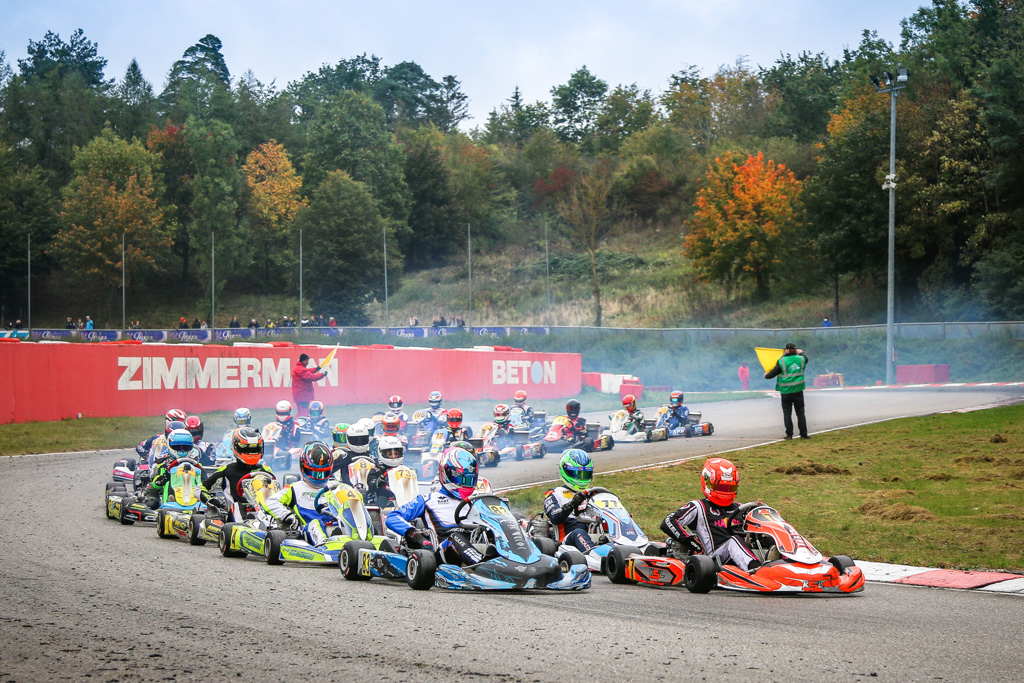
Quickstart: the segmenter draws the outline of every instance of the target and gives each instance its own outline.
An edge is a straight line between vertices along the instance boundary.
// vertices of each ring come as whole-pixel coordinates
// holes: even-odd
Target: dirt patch
[[[1024,480],[1024,469],[1016,469],[1014,470],[1010,470],[1007,474],[1007,478],[1014,480]]]
[[[873,499],[863,503],[854,510],[863,514],[891,521],[899,521],[916,522],[932,520],[937,517],[924,507],[908,505],[902,502],[888,503],[879,499]]]
[[[929,475],[925,478],[932,481],[937,481],[944,482],[948,481],[952,479],[951,475],[947,473],[939,473],[937,474]]]
[[[811,462],[804,462],[791,465],[778,467],[773,470],[775,472],[790,475],[808,475],[831,474],[847,475],[851,474],[849,469],[839,467],[834,465]]]
[[[989,441],[992,443],[1007,443],[1008,441],[1007,437],[999,433],[995,433],[990,437]]]
[[[883,478],[882,481],[888,483],[893,483],[902,481],[901,476],[893,475],[888,477]]]
[[[967,456],[961,456],[954,459],[954,463],[962,463],[966,464],[977,463],[991,463],[995,461],[995,457],[988,455],[969,455]]]

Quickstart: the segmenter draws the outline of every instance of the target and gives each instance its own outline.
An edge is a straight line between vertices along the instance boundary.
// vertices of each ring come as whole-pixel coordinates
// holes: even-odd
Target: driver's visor
[[[236,444],[234,451],[241,455],[262,455],[263,451],[261,443],[242,443],[240,444]]]
[[[348,444],[356,446],[363,446],[368,445],[370,439],[370,435],[353,435],[349,434],[347,437]]]
[[[404,449],[386,449],[381,451],[381,457],[389,459],[398,459],[404,456]]]
[[[452,483],[458,486],[475,487],[477,480],[477,474],[476,470],[464,469],[459,472],[455,472],[449,471],[449,478]]]
[[[172,450],[178,453],[187,453],[194,449],[194,445],[190,443],[191,444],[170,444],[169,447]]]
[[[578,480],[590,480],[593,476],[593,472],[592,468],[577,466],[564,466],[563,469],[571,478]]]
[[[738,484],[734,482],[720,482],[718,483],[712,483],[709,488],[714,491],[722,493],[736,493],[738,490]]]

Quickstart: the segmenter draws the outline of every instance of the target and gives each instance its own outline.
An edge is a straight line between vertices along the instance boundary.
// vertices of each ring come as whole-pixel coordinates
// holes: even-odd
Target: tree
[[[769,99],[765,125],[767,134],[782,137],[795,137],[798,141],[806,143],[822,138],[826,133],[831,113],[837,104],[840,78],[834,63],[823,53],[802,52],[795,59],[790,55],[781,56],[770,69],[761,69],[760,75]]]
[[[456,129],[459,123],[469,118],[468,109],[468,98],[461,90],[461,85],[458,79],[451,75],[447,75],[442,79],[438,94],[438,101],[436,110],[430,117],[441,132],[446,133]]]
[[[452,251],[453,244],[461,243],[462,226],[466,223],[459,214],[451,181],[451,174],[444,164],[441,151],[442,137],[439,131],[431,126],[425,126],[418,129],[403,131],[399,137],[404,149],[405,167],[405,179],[411,193],[411,206],[408,222],[410,229],[408,236],[400,246],[410,268],[433,265]]]
[[[685,239],[683,252],[690,256],[705,279],[730,283],[749,278],[754,280],[756,300],[766,300],[770,292],[770,285],[775,268],[782,262],[788,240],[792,238],[797,225],[796,204],[802,186],[788,169],[769,160],[759,153],[738,164],[740,157],[734,154],[718,158],[709,166],[703,187],[699,190],[695,204],[695,216],[687,223],[690,230]]]
[[[535,133],[545,129],[550,130],[551,111],[547,104],[540,102],[524,104],[517,85],[507,103],[491,111],[481,140],[490,144],[523,144]]]
[[[160,98],[164,112],[176,123],[181,123],[191,117],[201,120],[215,118],[227,122],[231,120],[232,97],[230,91],[230,74],[221,51],[222,43],[215,35],[208,34],[184,52],[183,57],[172,65],[165,88]]]
[[[85,37],[82,29],[77,29],[66,44],[57,33],[47,31],[42,40],[38,42],[30,40],[28,48],[29,59],[18,60],[20,74],[27,82],[40,81],[52,78],[56,81],[62,80],[71,73],[77,74],[86,87],[102,89],[109,85],[104,79],[104,70],[107,63],[106,59],[98,56],[98,45],[90,41]]]
[[[254,285],[261,284],[265,287],[281,280],[284,268],[293,264],[295,254],[292,223],[307,203],[300,195],[302,180],[293,167],[283,146],[272,140],[259,146],[249,154],[242,169],[247,195],[247,214],[249,229],[249,242],[256,246],[259,255],[257,262],[262,263],[262,278],[251,280]],[[277,270],[272,277],[271,269]]]
[[[602,327],[602,311],[600,283],[597,270],[597,252],[616,226],[619,208],[610,197],[613,181],[612,169],[606,162],[595,168],[592,172],[578,176],[565,195],[556,202],[557,211],[564,223],[566,235],[574,247],[584,249],[590,257],[592,272],[592,285],[595,326]]]
[[[316,276],[307,278],[306,283],[314,312],[334,316],[341,325],[365,325],[370,322],[364,308],[374,297],[383,298],[383,249],[384,229],[388,230],[388,243],[394,244],[395,235],[378,211],[378,206],[365,184],[354,180],[345,171],[331,171],[320,185],[313,191],[308,208],[299,215],[296,224],[303,232],[306,243],[316,245],[316,249],[309,249],[305,269]],[[401,257],[396,250],[388,249],[389,287],[397,287],[401,272]]]
[[[109,113],[113,130],[125,139],[144,139],[156,122],[156,103],[152,86],[143,76],[137,61],[133,59],[130,63],[123,79],[113,90],[114,99]]]
[[[625,138],[646,128],[656,120],[653,98],[648,90],[640,91],[635,83],[628,86],[619,85],[610,93],[597,114],[595,121],[594,150],[600,152],[616,153]]]
[[[404,126],[414,126],[431,120],[432,115],[439,114],[442,108],[439,95],[440,85],[435,81],[416,63],[407,61],[395,65],[386,69],[382,77],[372,85],[373,98],[383,107],[389,126],[394,129]]]
[[[593,75],[585,65],[572,74],[568,82],[551,88],[555,128],[561,138],[566,141],[579,142],[593,130],[599,108],[603,101],[608,88],[607,83]]]
[[[189,267],[192,261],[192,244],[189,235],[189,227],[192,221],[192,214],[190,208],[192,197],[189,181],[196,175],[196,165],[187,143],[183,126],[179,126],[168,122],[163,128],[153,128],[147,138],[146,147],[160,160],[157,168],[164,190],[165,217],[168,224],[174,228],[173,251],[181,258],[181,267],[178,279],[180,284],[188,281]]]
[[[153,171],[157,160],[138,142],[126,142],[108,129],[79,151],[72,163],[74,176],[63,192],[63,203],[60,215],[62,225],[49,251],[62,265],[68,277],[86,291],[94,292],[100,305],[107,304],[106,314],[110,314],[109,302],[115,300],[122,278],[121,245],[123,234],[125,247],[125,279],[129,284],[145,273],[157,269],[159,255],[170,246],[170,231],[165,224],[158,204],[159,186]]]

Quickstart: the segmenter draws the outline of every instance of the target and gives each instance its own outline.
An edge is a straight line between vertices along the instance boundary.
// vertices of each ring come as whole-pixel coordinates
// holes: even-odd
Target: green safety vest
[[[806,365],[806,358],[798,354],[783,356],[778,361],[782,371],[777,377],[776,390],[782,393],[791,393],[802,392],[805,388],[804,370]]]

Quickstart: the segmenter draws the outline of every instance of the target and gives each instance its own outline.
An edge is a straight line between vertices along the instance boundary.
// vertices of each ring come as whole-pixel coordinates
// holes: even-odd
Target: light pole
[[[545,252],[546,274],[547,302],[547,321],[549,328],[552,324],[551,305],[550,272],[549,256],[548,233],[548,225],[546,220],[544,221],[545,239]]]
[[[884,70],[881,81],[877,76],[871,75],[870,79],[878,92],[890,94],[891,104],[890,129],[890,155],[889,172],[882,187],[889,190],[888,254],[887,275],[887,328],[886,351],[886,385],[894,384],[894,263],[895,241],[895,195],[896,185],[895,158],[896,124],[896,101],[899,91],[906,88],[909,78],[909,70],[905,67],[898,67],[896,76]]]
[[[385,308],[385,334],[389,334],[389,317],[388,294],[388,284],[386,259],[387,255],[386,246],[386,225],[382,225],[383,241],[383,262],[384,284]]]
[[[467,328],[471,335],[473,330],[472,325],[472,275],[471,252],[471,224],[467,222],[467,247],[468,269],[469,303],[468,324]]]

